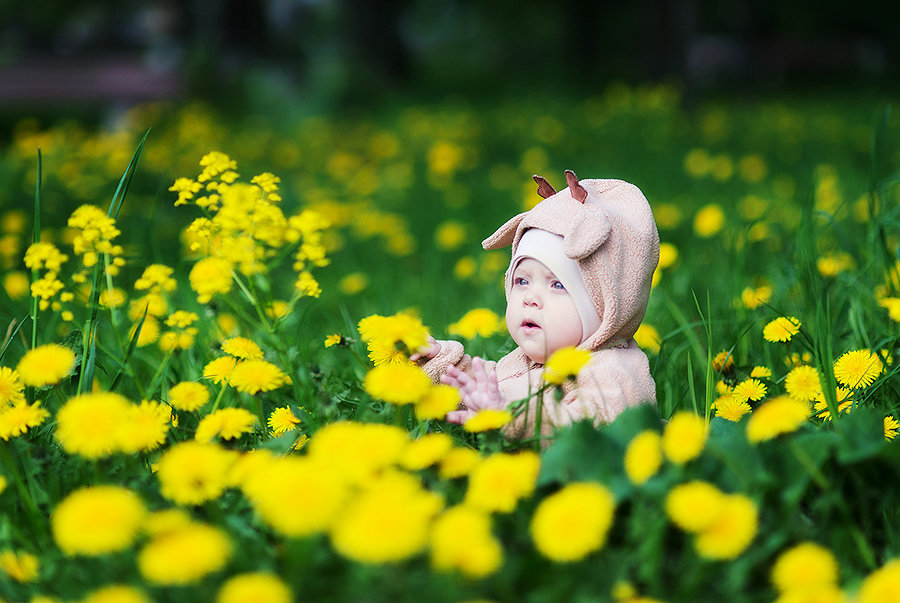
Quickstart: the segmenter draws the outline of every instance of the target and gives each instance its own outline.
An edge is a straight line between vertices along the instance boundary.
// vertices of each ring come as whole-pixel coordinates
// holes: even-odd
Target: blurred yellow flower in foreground
[[[80,603],[151,603],[151,600],[144,591],[133,586],[122,584],[110,584],[90,591]]]
[[[653,326],[643,321],[638,328],[633,337],[640,348],[654,354],[658,354],[661,346],[661,338],[657,329]]]
[[[877,603],[892,602],[897,600],[898,585],[900,585],[900,557],[888,561],[881,567],[867,576],[857,592],[856,603]]]
[[[60,345],[51,343],[39,346],[25,353],[15,368],[23,384],[35,387],[42,387],[55,384],[71,373],[74,367],[76,358],[71,349]]]
[[[758,527],[758,511],[754,502],[749,498],[740,494],[724,495],[722,508],[715,521],[696,535],[694,544],[699,555],[711,559],[724,560],[736,558],[748,547],[756,535]]]
[[[668,459],[677,464],[683,464],[697,457],[702,451],[708,435],[708,426],[705,420],[692,412],[682,411],[675,414],[665,427],[662,438],[662,449]]]
[[[227,485],[226,476],[235,460],[235,454],[214,443],[207,443],[195,441],[184,441],[171,447],[159,458],[157,474],[160,484],[160,493],[166,498],[182,505],[194,505],[218,498],[224,491]]]
[[[711,527],[723,510],[724,494],[715,486],[708,482],[696,480],[674,486],[667,495],[665,503],[665,510],[670,520],[680,528],[689,532],[698,533]]]
[[[512,421],[513,417],[512,413],[506,410],[492,409],[484,409],[477,412],[465,422],[463,426],[465,430],[471,433],[476,433],[498,429],[506,425]]]
[[[574,482],[566,485],[560,490],[541,501],[534,514],[530,524],[530,531],[536,547],[544,556],[558,562],[568,562],[577,561],[602,548],[612,522],[615,505],[614,499],[610,491],[602,484],[587,482]]]
[[[469,482],[465,497],[465,504],[489,512],[507,513],[513,511],[520,499],[530,495],[534,489],[540,466],[540,458],[535,452],[525,451],[516,454],[496,453],[479,462],[472,470],[469,476]]]
[[[243,573],[230,577],[220,588],[216,596],[216,603],[248,603],[252,601],[271,603],[292,603],[293,595],[289,586],[276,575],[262,572],[253,573]]]
[[[18,552],[8,549],[0,552],[0,572],[4,573],[12,579],[18,582],[33,582],[38,578],[40,565],[39,560],[35,555],[22,551]]]
[[[794,593],[800,594],[809,593],[827,587],[833,588],[837,586],[839,569],[837,561],[830,550],[814,542],[803,542],[780,554],[771,571],[771,579],[778,592],[782,595]]]
[[[83,555],[96,556],[123,550],[131,546],[139,532],[146,514],[144,503],[133,491],[117,486],[90,486],[79,489],[68,495],[54,510],[51,519],[54,540],[61,550],[68,555]]]
[[[359,495],[352,499],[339,515],[330,531],[332,545],[343,556],[364,563],[389,563],[409,558],[424,549],[427,543],[432,520],[441,510],[443,502],[439,495],[423,488],[415,478],[409,474],[393,471],[384,474],[367,484]]]
[[[130,413],[133,406],[126,398],[118,394],[109,392],[97,392],[79,395],[69,399],[58,412],[56,416],[56,428],[54,436],[67,453],[80,455],[88,459],[95,459],[105,457],[121,450],[121,429],[131,417]]]
[[[382,364],[371,369],[364,379],[363,386],[367,393],[372,396],[390,403],[400,405],[415,403],[422,399],[433,385],[431,379],[417,366],[410,364]]]
[[[545,382],[555,385],[562,385],[567,379],[577,379],[578,373],[591,360],[591,352],[573,347],[565,347],[553,353],[544,366],[543,378]]]
[[[492,536],[490,516],[483,512],[463,505],[459,505],[446,510],[435,522],[430,535],[430,556],[432,568],[440,571],[457,570],[468,578],[481,578],[496,572],[502,564],[503,552],[499,541]]]
[[[661,436],[653,430],[645,430],[633,437],[625,451],[624,462],[625,471],[631,482],[637,485],[643,484],[658,471],[663,459],[661,444]]]
[[[747,426],[747,438],[752,443],[756,443],[773,438],[780,434],[794,431],[806,422],[810,412],[809,405],[806,401],[799,401],[787,396],[779,396],[766,402],[753,412]]]
[[[137,564],[141,575],[149,582],[163,586],[186,585],[200,581],[207,575],[224,567],[232,553],[232,546],[227,534],[220,529],[203,523],[192,522],[187,525],[157,534],[143,548],[138,555]]]

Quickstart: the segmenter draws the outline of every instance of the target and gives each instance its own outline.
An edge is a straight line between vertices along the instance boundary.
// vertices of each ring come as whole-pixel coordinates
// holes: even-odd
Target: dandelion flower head
[[[467,312],[456,322],[448,325],[448,333],[451,335],[457,335],[466,339],[472,339],[478,336],[484,338],[489,337],[505,329],[505,320],[496,313],[489,309],[485,308],[477,308]]]
[[[810,412],[809,406],[807,402],[796,400],[787,396],[779,396],[766,402],[754,411],[747,425],[747,438],[752,443],[756,443],[774,438],[779,434],[793,432],[806,422]]]
[[[223,568],[232,555],[232,545],[226,533],[215,527],[203,523],[191,522],[189,524],[153,537],[142,549],[138,555],[137,562],[138,568],[142,576],[151,583],[164,586],[185,585],[197,582],[209,574]]]
[[[130,422],[133,404],[121,395],[109,392],[98,392],[78,395],[68,400],[57,413],[55,437],[67,453],[79,455],[89,459],[101,458],[122,450],[122,429]]]
[[[40,407],[41,402],[39,401],[30,405],[24,402],[18,403],[11,406],[0,405],[0,438],[7,441],[12,437],[16,437],[27,433],[30,428],[36,427],[43,423],[45,419],[49,416],[49,412]]]
[[[390,403],[399,405],[415,403],[420,400],[428,393],[432,386],[430,378],[417,366],[410,364],[380,364],[369,371],[364,380],[363,386],[367,393],[374,397]]]
[[[545,364],[543,378],[548,383],[556,385],[560,385],[569,379],[577,378],[578,372],[591,360],[591,352],[571,347],[566,347],[554,352]]]
[[[706,558],[718,560],[734,559],[748,547],[756,535],[758,527],[758,511],[754,502],[746,496],[739,494],[724,495],[723,508],[714,522],[698,534],[695,539],[695,547],[699,555]]]
[[[69,555],[83,555],[94,556],[123,550],[132,545],[140,530],[147,511],[143,502],[133,491],[117,486],[90,486],[79,489],[68,495],[54,510],[51,519],[54,540],[62,551]]]
[[[822,389],[818,370],[814,367],[807,365],[799,365],[791,370],[785,378],[785,390],[790,397],[801,401],[808,401],[812,400],[821,393]]]
[[[75,365],[76,358],[72,350],[58,344],[51,343],[37,347],[25,353],[15,369],[24,384],[35,387],[42,387],[55,384],[71,373]]]
[[[615,505],[614,498],[607,488],[598,483],[582,482],[574,482],[566,485],[559,491],[542,500],[535,512],[530,523],[530,533],[538,551],[546,557],[558,562],[568,562],[577,561],[602,547],[612,522]]]
[[[235,458],[233,453],[215,444],[195,441],[186,441],[175,445],[165,451],[158,461],[157,477],[160,483],[160,492],[166,498],[182,505],[194,505],[218,498],[226,489],[228,472]]]
[[[244,360],[251,359],[259,359],[263,358],[263,352],[257,344],[248,338],[242,337],[232,337],[222,342],[222,349],[227,354]]]
[[[200,421],[195,433],[195,440],[202,442],[208,442],[217,437],[226,440],[236,439],[247,433],[252,433],[257,420],[255,415],[246,409],[242,408],[222,408],[203,417]]]
[[[10,368],[0,366],[0,409],[5,405],[14,405],[25,402],[24,389],[24,385],[19,378],[18,372]]]
[[[262,392],[272,391],[290,383],[290,377],[276,366],[268,361],[260,359],[252,359],[239,362],[231,372],[229,379],[229,384],[239,391],[253,395]]]
[[[277,408],[270,413],[267,423],[269,428],[274,434],[279,435],[295,430],[300,421],[294,414],[289,406]]]
[[[763,336],[766,341],[774,343],[777,342],[786,342],[791,340],[793,336],[799,332],[800,325],[800,321],[793,317],[789,317],[781,316],[769,322],[763,329]]]
[[[208,389],[202,383],[189,381],[187,382],[181,382],[170,388],[168,392],[168,402],[176,409],[187,411],[196,411],[205,405],[209,400],[210,395]]]
[[[443,418],[449,412],[454,410],[458,407],[460,399],[459,390],[452,386],[442,384],[431,387],[415,404],[415,411],[416,417],[420,420]]]
[[[537,454],[528,451],[515,454],[496,453],[480,461],[471,471],[465,497],[465,503],[488,512],[496,512],[507,513],[513,511],[519,500],[529,495],[533,492],[540,467],[540,460]]]
[[[821,545],[811,542],[803,542],[780,554],[772,569],[771,576],[772,582],[780,594],[787,594],[793,592],[808,592],[826,586],[835,586],[838,582],[838,563],[831,551]]]
[[[498,429],[508,424],[512,421],[513,417],[511,412],[506,410],[492,409],[484,409],[477,412],[466,421],[463,426],[465,430],[471,433],[475,433]]]
[[[881,373],[884,367],[879,356],[866,349],[846,352],[834,362],[834,375],[839,383],[849,388],[865,388],[872,384]]]
[[[663,459],[661,444],[661,436],[654,430],[645,430],[636,435],[629,443],[625,451],[624,462],[625,471],[631,482],[637,485],[643,484],[658,471]]]
[[[662,449],[668,459],[677,464],[683,464],[699,456],[705,445],[708,433],[708,427],[705,420],[691,412],[682,411],[675,414],[665,427],[662,438]]]
[[[458,505],[447,510],[436,519],[430,537],[430,556],[432,568],[439,571],[459,570],[464,576],[471,578],[482,578],[496,572],[502,564],[503,552],[500,543],[491,533],[491,520],[487,513],[462,505]]]
[[[230,577],[220,588],[216,597],[216,603],[247,603],[253,601],[257,601],[269,603],[292,603],[293,595],[289,586],[276,575],[262,572],[244,573]]]

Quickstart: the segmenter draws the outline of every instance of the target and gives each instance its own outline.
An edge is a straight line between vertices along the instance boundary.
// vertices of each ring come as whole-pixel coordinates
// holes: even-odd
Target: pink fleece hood
[[[564,237],[564,251],[568,257],[578,262],[583,280],[600,317],[600,326],[591,334],[586,334],[579,347],[590,350],[622,345],[632,338],[644,317],[649,297],[651,279],[659,261],[659,236],[649,203],[637,187],[624,181],[612,179],[587,179],[579,181],[571,170],[566,170],[568,186],[557,193],[542,177],[534,176],[540,195],[545,199],[529,211],[514,216],[482,243],[484,250],[498,249],[511,244],[513,256],[524,232],[533,227]],[[508,296],[510,279],[506,276]]]

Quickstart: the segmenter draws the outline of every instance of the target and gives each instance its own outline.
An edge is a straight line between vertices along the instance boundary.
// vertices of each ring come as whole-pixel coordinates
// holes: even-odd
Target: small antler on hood
[[[547,180],[540,176],[535,173],[532,177],[534,181],[538,184],[537,193],[540,196],[545,199],[555,194],[556,194],[556,190],[549,184]]]
[[[565,170],[565,174],[568,186],[571,196],[578,201],[584,203],[588,195],[586,189],[580,185],[574,171],[570,170]]]

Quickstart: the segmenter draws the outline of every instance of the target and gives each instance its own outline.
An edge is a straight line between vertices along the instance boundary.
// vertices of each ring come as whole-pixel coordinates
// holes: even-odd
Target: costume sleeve
[[[465,353],[463,345],[459,342],[452,340],[438,340],[441,348],[438,354],[420,366],[423,370],[435,383],[439,383],[440,377],[447,369],[450,365],[454,365],[464,372],[471,373],[471,357]]]

